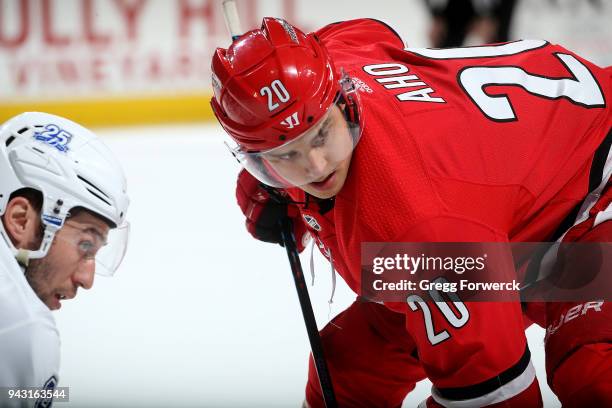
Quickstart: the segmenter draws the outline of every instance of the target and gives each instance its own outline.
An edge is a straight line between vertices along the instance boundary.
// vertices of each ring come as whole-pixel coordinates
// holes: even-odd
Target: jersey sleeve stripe
[[[519,360],[512,366],[498,375],[490,379],[477,384],[465,387],[449,388],[439,388],[433,387],[432,394],[439,403],[445,406],[456,406],[454,405],[449,405],[459,400],[463,403],[467,401],[473,401],[467,405],[456,405],[461,407],[468,406],[483,406],[499,401],[493,401],[503,396],[502,400],[508,399],[524,390],[532,383],[535,376],[535,372],[531,363],[531,355],[527,345],[523,354]],[[481,405],[481,401],[487,401],[487,403]]]
[[[569,212],[549,239],[550,245],[543,246],[534,254],[529,262],[523,283],[523,287],[528,287],[542,278],[539,277],[547,275],[547,271],[542,268],[543,258],[550,249],[554,247],[554,242],[560,241],[571,228],[581,222],[587,219],[590,210],[597,200],[594,200],[590,197],[595,193],[599,195],[609,180],[610,174],[609,168],[612,166],[612,129],[610,129],[606,136],[597,149],[594,154],[589,174],[589,183],[588,190],[590,193]],[[585,206],[587,200],[590,200],[590,206]]]

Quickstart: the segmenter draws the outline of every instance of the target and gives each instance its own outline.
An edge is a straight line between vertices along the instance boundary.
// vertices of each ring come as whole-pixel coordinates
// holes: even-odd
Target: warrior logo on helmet
[[[294,113],[288,116],[282,121],[280,123],[285,126],[289,129],[293,129],[295,126],[299,126],[300,124],[298,117],[298,112],[294,112]]]

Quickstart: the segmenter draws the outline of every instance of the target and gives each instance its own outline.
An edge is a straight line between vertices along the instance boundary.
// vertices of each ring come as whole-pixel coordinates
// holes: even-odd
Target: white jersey
[[[37,296],[28,283],[21,268],[5,243],[0,241],[0,387],[8,387],[21,389],[32,387],[44,389],[51,389],[56,387],[58,379],[60,344],[59,333],[50,310]],[[43,401],[9,399],[7,389],[2,389],[0,399],[0,407],[47,406]]]

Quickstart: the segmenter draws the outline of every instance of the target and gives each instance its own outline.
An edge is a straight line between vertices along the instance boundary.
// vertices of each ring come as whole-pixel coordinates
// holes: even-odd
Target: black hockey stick
[[[286,250],[295,284],[311,348],[312,354],[323,396],[324,401],[327,408],[337,408],[337,403],[329,371],[326,362],[317,326],[304,277],[293,231],[292,221],[289,217],[285,217],[281,222],[281,233],[284,246]]]
[[[292,222],[290,218],[286,216],[281,222],[281,234],[284,246],[286,249],[294,280],[305,324],[311,347],[312,354],[323,396],[324,401],[327,408],[337,408],[337,404],[330,376],[325,359],[317,326],[303,273],[295,240],[293,233]],[[243,31],[240,25],[240,21],[236,7],[235,0],[222,0],[223,12],[227,26],[233,41],[239,39]],[[269,191],[272,198],[282,202],[283,198],[279,197],[273,192]]]

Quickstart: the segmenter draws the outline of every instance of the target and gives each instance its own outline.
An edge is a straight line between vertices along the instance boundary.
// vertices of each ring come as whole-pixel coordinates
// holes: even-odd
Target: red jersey
[[[326,26],[317,33],[336,64],[346,70],[359,88],[363,123],[362,136],[353,153],[348,177],[331,210],[321,213],[316,203],[301,209],[325,254],[330,255],[337,270],[355,292],[360,293],[360,247],[362,242],[445,242],[550,241],[555,231],[589,191],[592,159],[611,128],[610,106],[612,70],[600,68],[559,46],[534,40],[486,46],[449,49],[409,49],[388,26],[374,20],[356,20]],[[417,343],[421,363],[443,399],[467,399],[500,391],[490,384],[505,375],[516,389],[526,389],[533,380],[519,303],[473,303],[469,305],[469,322],[460,328],[453,327],[431,307],[434,332],[446,331],[449,339],[435,344],[423,323],[424,310],[413,311],[405,304],[387,305],[406,314],[407,330]],[[291,189],[290,193],[298,202],[306,199],[302,190]]]

